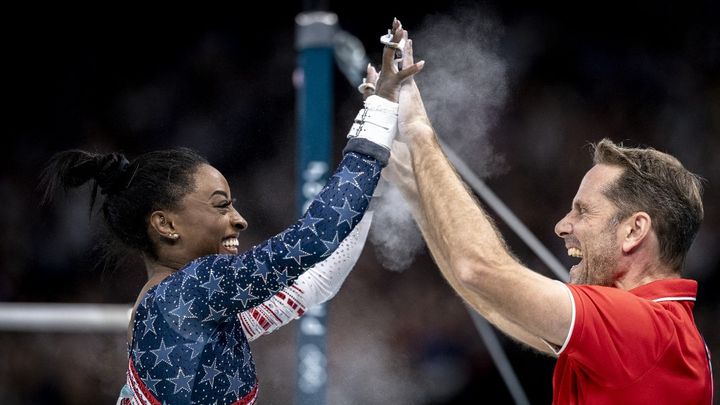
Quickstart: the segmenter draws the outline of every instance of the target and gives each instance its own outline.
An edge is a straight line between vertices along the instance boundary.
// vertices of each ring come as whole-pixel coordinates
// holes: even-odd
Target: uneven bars
[[[7,331],[46,332],[118,332],[127,331],[130,317],[131,306],[119,304],[88,304],[50,303],[0,303],[0,330]]]

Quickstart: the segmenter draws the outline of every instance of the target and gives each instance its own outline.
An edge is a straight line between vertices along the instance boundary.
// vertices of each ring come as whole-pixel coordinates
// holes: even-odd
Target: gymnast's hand
[[[414,75],[422,69],[423,62],[416,64],[411,63],[406,65],[404,59],[402,69],[399,69],[396,62],[396,48],[387,44],[383,50],[382,65],[376,85],[375,94],[388,100],[394,102],[398,102],[401,83],[406,79]],[[399,20],[394,19],[390,34],[392,37],[390,44],[400,44],[402,39],[408,34],[403,29]],[[375,73],[375,69],[370,65],[368,68],[368,76],[365,80],[369,80],[371,71]]]

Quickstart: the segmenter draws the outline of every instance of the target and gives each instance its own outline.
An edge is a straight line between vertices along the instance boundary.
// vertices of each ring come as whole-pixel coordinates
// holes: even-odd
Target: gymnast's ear
[[[149,224],[149,230],[152,238],[156,236],[167,239],[176,239],[177,234],[174,228],[170,215],[168,213],[158,210],[160,211],[155,211],[150,215]]]

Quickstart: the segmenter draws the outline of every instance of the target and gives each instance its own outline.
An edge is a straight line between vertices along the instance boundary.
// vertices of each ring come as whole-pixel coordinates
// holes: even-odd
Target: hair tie
[[[129,163],[125,156],[119,153],[112,153],[106,155],[100,160],[99,165],[100,169],[98,174],[95,177],[96,182],[101,190],[101,193],[105,195],[113,193],[125,188],[127,185],[123,182]]]

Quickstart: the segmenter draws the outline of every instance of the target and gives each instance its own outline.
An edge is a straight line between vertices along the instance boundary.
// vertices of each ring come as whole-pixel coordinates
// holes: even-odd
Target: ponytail
[[[52,157],[42,173],[40,183],[44,190],[42,205],[50,202],[61,187],[66,193],[69,189],[81,186],[94,179],[93,189],[91,197],[90,210],[92,210],[98,190],[104,195],[111,194],[120,189],[128,186],[126,176],[129,161],[123,155],[119,153],[100,154],[77,149],[59,152]]]

